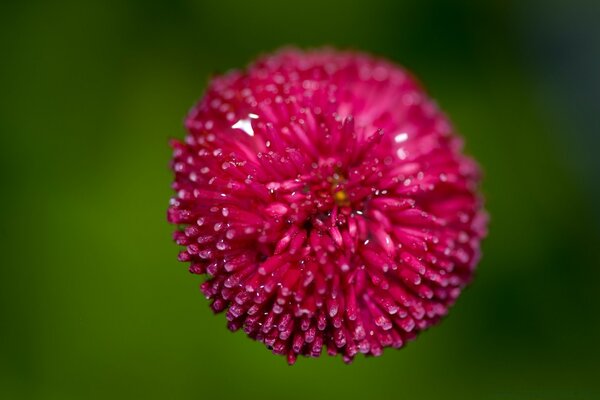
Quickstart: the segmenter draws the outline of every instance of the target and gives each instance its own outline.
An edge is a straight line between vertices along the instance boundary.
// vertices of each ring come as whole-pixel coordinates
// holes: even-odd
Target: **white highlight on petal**
[[[239,119],[236,123],[231,126],[234,129],[239,129],[245,132],[246,134],[250,136],[254,136],[254,132],[251,121],[258,118],[258,115],[251,113],[249,113],[247,118]]]
[[[402,132],[398,134],[397,134],[394,139],[396,143],[401,143],[407,140],[408,139],[408,135],[406,132]]]

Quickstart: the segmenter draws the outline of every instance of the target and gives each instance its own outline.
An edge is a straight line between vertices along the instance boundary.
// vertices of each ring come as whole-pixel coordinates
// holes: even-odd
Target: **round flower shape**
[[[216,313],[225,311],[229,330],[243,329],[249,337],[265,343],[274,353],[286,356],[291,365],[299,355],[318,357],[324,347],[330,355],[340,354],[350,363],[357,353],[379,356],[386,347],[398,348],[443,317],[471,279],[480,255],[480,242],[485,233],[486,218],[478,191],[479,172],[476,164],[461,153],[462,141],[455,135],[449,122],[408,71],[383,60],[355,52],[339,52],[327,49],[306,52],[290,49],[260,59],[244,72],[234,71],[212,79],[203,99],[192,110],[186,120],[187,135],[184,142],[172,141],[176,196],[172,197],[167,219],[179,227],[173,238],[186,249],[179,254],[180,261],[189,262],[191,273],[209,275],[201,288]]]

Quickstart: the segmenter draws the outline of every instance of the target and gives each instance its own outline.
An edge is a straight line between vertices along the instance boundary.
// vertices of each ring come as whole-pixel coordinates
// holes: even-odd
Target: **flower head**
[[[243,329],[249,337],[265,343],[274,353],[284,355],[293,364],[298,355],[319,356],[324,346],[330,355],[341,354],[348,363],[359,353],[379,356],[385,347],[398,348],[443,317],[471,279],[480,255],[480,242],[485,233],[486,220],[478,190],[479,173],[476,164],[461,153],[462,145],[447,119],[410,74],[394,64],[363,54],[350,52],[286,50],[259,60],[243,72],[233,71],[212,80],[204,97],[185,120],[188,133],[184,142],[173,141],[174,191],[168,214],[169,221],[179,225],[174,241],[185,247],[178,259],[190,263],[190,272],[209,275],[201,287],[215,313],[225,311],[229,330]]]

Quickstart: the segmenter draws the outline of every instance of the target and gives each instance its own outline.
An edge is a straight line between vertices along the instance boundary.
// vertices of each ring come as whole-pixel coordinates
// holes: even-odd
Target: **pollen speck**
[[[334,198],[338,206],[345,206],[349,204],[348,200],[348,196],[344,190],[339,190],[334,193]]]

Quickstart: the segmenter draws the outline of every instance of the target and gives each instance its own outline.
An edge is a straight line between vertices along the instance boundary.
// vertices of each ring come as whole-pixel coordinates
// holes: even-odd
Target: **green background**
[[[579,399],[600,399],[599,256],[598,194],[594,134],[576,110],[590,110],[581,93],[566,77],[584,78],[570,69],[573,57],[586,52],[585,39],[597,45],[599,37],[560,35],[589,20],[594,4],[502,1],[471,2],[370,0],[365,2],[310,0],[299,2],[271,1],[168,1],[38,1],[4,2],[0,7],[0,178],[2,182],[0,260],[0,399],[191,399],[226,398],[331,399],[335,398]],[[462,296],[448,318],[401,351],[388,350],[381,358],[359,358],[349,367],[338,358],[302,359],[293,368],[243,335],[226,331],[224,315],[213,316],[198,289],[200,279],[189,274],[185,265],[178,263],[165,211],[171,194],[168,137],[183,137],[182,117],[202,94],[210,75],[243,66],[258,54],[286,45],[351,47],[385,56],[415,71],[467,141],[467,151],[482,163],[486,176],[483,187],[492,221],[475,282]],[[547,52],[544,32],[566,39],[567,54]]]

